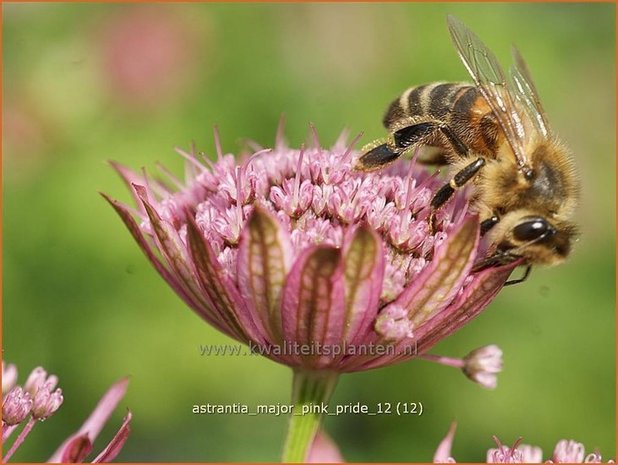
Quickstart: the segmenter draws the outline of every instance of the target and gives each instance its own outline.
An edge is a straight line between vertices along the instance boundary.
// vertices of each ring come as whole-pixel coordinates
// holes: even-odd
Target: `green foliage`
[[[288,141],[297,146],[307,137],[309,121],[315,123],[324,144],[332,143],[343,127],[365,132],[363,143],[382,135],[381,117],[387,103],[407,86],[434,80],[466,80],[466,74],[451,45],[444,21],[447,13],[456,14],[474,30],[507,63],[510,44],[514,41],[527,59],[553,125],[572,150],[580,168],[583,186],[578,219],[583,234],[569,263],[556,269],[535,270],[527,283],[506,289],[481,317],[432,352],[459,357],[476,347],[495,342],[505,351],[505,368],[496,391],[485,391],[454,370],[418,361],[341,378],[333,403],[419,401],[425,405],[423,416],[329,416],[325,424],[349,461],[428,461],[452,420],[459,422],[453,454],[460,461],[481,461],[494,433],[508,444],[520,436],[549,452],[560,438],[574,438],[610,457],[615,455],[614,265],[615,249],[615,130],[614,4],[160,4],[149,6],[81,4],[4,4],[4,16],[4,346],[4,359],[18,364],[21,380],[39,363],[60,377],[66,402],[55,417],[37,427],[15,460],[44,461],[64,437],[75,431],[111,382],[129,373],[132,378],[125,404],[134,412],[133,432],[120,458],[124,461],[277,461],[280,453],[287,419],[271,416],[192,415],[193,403],[288,403],[291,385],[291,371],[258,357],[200,357],[199,344],[231,342],[192,314],[154,272],[98,191],[129,201],[129,195],[106,163],[107,158],[152,171],[157,160],[180,174],[181,161],[171,148],[195,144],[212,157],[214,150],[211,126],[219,125],[225,151],[239,152],[248,137],[264,146],[272,145],[279,116],[286,113]],[[110,86],[110,69],[101,57],[113,25],[144,7],[181,24],[191,43],[174,51],[174,65],[162,76],[149,74],[143,85],[164,79],[154,100],[138,103]],[[109,436],[125,412],[119,411],[103,433]],[[148,61],[148,56],[136,54],[131,62]]]

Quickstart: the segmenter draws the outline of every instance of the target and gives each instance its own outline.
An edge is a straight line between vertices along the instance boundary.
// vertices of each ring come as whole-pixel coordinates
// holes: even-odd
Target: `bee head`
[[[528,264],[535,264],[552,265],[562,263],[567,257],[571,250],[571,244],[576,234],[575,226],[566,222],[551,221],[544,216],[532,215],[528,212],[516,211],[505,215],[500,222],[493,239],[497,251],[516,258],[521,256]]]

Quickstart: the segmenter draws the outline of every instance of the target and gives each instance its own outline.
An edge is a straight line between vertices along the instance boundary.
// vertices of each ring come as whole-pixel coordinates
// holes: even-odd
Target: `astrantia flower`
[[[7,395],[3,393],[2,414],[2,442],[4,447],[14,431],[25,421],[23,428],[1,461],[5,462],[11,458],[27,437],[37,422],[45,420],[54,414],[63,403],[62,391],[56,387],[58,383],[57,375],[49,375],[41,366],[32,371],[23,387],[14,385],[17,379],[17,372],[14,365],[5,366],[3,362],[3,381],[6,374],[11,378],[14,372],[13,386]],[[65,441],[47,462],[81,463],[92,452],[93,442],[126,392],[128,380],[122,379],[116,383],[107,391],[80,430]],[[121,427],[112,440],[96,458],[92,462],[108,462],[114,459],[121,449],[128,436],[131,414],[129,411]]]
[[[488,450],[486,455],[487,463],[543,463],[541,448],[521,443],[521,438],[517,440],[513,446],[504,445],[494,436],[494,440],[497,446]],[[602,463],[602,458],[598,451],[585,455],[583,444],[570,440],[560,440],[556,446],[551,458],[544,463]],[[308,459],[312,462],[325,462],[338,463],[344,461],[336,444],[324,431],[320,430],[310,448]],[[455,434],[456,424],[452,423],[447,434],[438,446],[433,458],[433,463],[457,463],[451,454],[451,450]],[[615,463],[612,459],[607,463]]]
[[[543,456],[541,448],[525,444],[521,444],[521,437],[511,446],[503,445],[494,435],[494,440],[497,446],[488,450],[486,455],[487,463],[543,463]],[[602,463],[602,457],[597,451],[586,455],[584,445],[572,440],[561,440],[557,444],[551,457],[544,462],[547,463]],[[455,428],[455,424],[452,424],[447,434],[438,447],[433,459],[433,463],[456,463],[451,454],[451,449],[454,438]],[[611,459],[608,463],[615,463]]]
[[[163,170],[169,181],[157,181],[113,163],[135,196],[137,211],[107,197],[158,272],[187,304],[211,325],[233,338],[246,343],[265,356],[294,368],[296,373],[322,386],[318,391],[328,398],[337,373],[365,370],[405,360],[422,353],[478,315],[502,287],[514,264],[471,273],[473,265],[480,252],[478,218],[468,211],[464,195],[458,195],[437,214],[435,231],[428,224],[432,194],[444,183],[410,161],[400,161],[388,169],[372,173],[358,173],[352,169],[354,153],[343,137],[330,149],[321,148],[315,136],[315,147],[297,150],[286,147],[279,136],[275,149],[259,151],[238,164],[232,155],[223,155],[219,147],[217,162],[178,150],[187,160],[185,183]]]

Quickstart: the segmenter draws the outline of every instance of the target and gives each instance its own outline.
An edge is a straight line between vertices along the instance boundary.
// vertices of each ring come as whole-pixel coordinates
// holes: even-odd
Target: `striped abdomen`
[[[488,156],[494,156],[499,146],[502,133],[490,108],[475,86],[465,83],[451,83],[437,82],[408,89],[397,99],[391,103],[382,121],[387,129],[392,129],[406,119],[412,119],[415,123],[427,120],[436,120],[448,125],[464,144],[474,152]],[[444,146],[444,141],[439,133],[429,145]]]

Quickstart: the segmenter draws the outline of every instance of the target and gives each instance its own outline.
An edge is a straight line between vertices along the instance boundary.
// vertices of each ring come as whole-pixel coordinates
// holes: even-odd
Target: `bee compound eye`
[[[513,234],[516,239],[522,241],[530,241],[538,239],[543,236],[550,234],[554,231],[553,229],[545,219],[541,217],[536,217],[534,218],[529,218],[516,226],[513,230]]]

